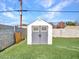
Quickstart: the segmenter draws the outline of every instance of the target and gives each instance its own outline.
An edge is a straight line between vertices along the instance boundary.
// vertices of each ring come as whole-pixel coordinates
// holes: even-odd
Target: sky
[[[35,10],[50,11],[79,11],[79,0],[22,0],[23,4],[22,6],[25,11],[26,9],[29,10]],[[29,24],[34,21],[38,19],[39,18],[40,18],[48,22],[56,22],[65,21],[63,22],[70,21],[74,21],[79,22],[79,12],[38,12],[26,11],[28,12],[23,12],[23,24]],[[20,23],[20,19],[19,12],[1,12],[0,15],[0,24],[15,25],[21,24]],[[20,6],[19,0],[0,0],[0,11],[13,10],[19,10]]]

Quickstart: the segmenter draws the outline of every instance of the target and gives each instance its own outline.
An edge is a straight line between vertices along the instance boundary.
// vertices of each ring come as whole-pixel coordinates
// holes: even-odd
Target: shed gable
[[[50,24],[45,21],[41,19],[37,20],[29,25],[29,26],[36,25],[36,26],[41,25],[49,25],[50,27]]]

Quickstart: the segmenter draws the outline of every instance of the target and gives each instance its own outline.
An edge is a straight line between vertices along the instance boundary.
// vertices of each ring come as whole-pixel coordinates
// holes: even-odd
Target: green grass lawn
[[[14,45],[8,48],[2,52],[0,52],[0,59],[79,59],[79,39],[77,38],[72,38],[74,39],[68,38],[54,38],[53,40],[53,44],[51,45],[27,45],[26,41],[22,41],[21,43],[17,44]]]

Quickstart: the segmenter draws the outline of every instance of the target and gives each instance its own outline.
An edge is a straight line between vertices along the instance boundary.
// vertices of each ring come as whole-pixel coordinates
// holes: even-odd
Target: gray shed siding
[[[48,42],[48,27],[46,26],[33,26],[32,29],[32,44],[47,44]],[[43,28],[44,28],[44,29],[43,30]]]

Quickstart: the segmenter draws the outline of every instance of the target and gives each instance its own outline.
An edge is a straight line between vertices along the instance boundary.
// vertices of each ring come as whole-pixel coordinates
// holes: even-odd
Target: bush
[[[75,22],[68,21],[70,22],[66,22],[66,25],[73,26],[77,25],[76,24]]]

